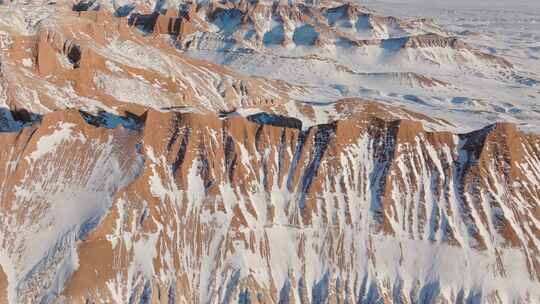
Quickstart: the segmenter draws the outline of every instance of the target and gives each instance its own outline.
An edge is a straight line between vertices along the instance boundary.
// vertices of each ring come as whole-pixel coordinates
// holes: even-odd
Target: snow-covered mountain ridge
[[[31,1],[0,3],[0,304],[7,303],[428,303],[540,303],[540,135],[536,133],[537,113],[527,96],[538,96],[534,73],[504,57],[487,53],[429,19],[389,17],[363,6],[332,1],[202,1],[195,3],[97,1],[93,2]],[[513,94],[520,111],[506,111],[501,100]]]
[[[506,303],[534,303],[538,300],[539,260],[539,200],[540,137],[523,134],[510,124],[497,124],[472,133],[459,135],[424,131],[420,123],[392,118],[392,110],[357,100],[363,110],[350,118],[305,129],[279,124],[284,118],[269,124],[260,119],[233,116],[221,119],[216,115],[149,111],[124,118],[102,112],[99,116],[77,111],[62,111],[45,115],[39,123],[1,137],[10,149],[2,149],[2,244],[2,269],[6,276],[7,296],[16,302],[78,302],[209,303],[312,303],[359,302],[426,303],[453,302]]]

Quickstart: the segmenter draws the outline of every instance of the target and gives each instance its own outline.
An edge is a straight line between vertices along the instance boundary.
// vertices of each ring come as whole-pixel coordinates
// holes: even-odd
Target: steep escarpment
[[[221,119],[212,114],[162,113],[150,110],[136,120],[142,124],[127,123],[128,118],[115,118],[124,123],[112,124],[105,112],[97,116],[74,112],[47,115],[23,148],[3,159],[21,159],[14,172],[21,178],[10,184],[16,195],[4,195],[2,212],[14,228],[43,224],[43,215],[60,202],[54,178],[40,188],[37,176],[31,185],[28,178],[40,167],[47,166],[48,176],[82,166],[95,170],[103,165],[97,146],[77,157],[83,137],[87,144],[107,138],[123,152],[115,166],[114,176],[126,176],[120,184],[81,179],[76,171],[61,176],[66,189],[89,188],[103,194],[107,202],[99,207],[86,194],[74,195],[69,204],[89,208],[86,221],[92,223],[75,229],[58,221],[47,222],[53,239],[46,262],[32,258],[30,235],[7,233],[2,237],[9,245],[8,258],[36,264],[31,272],[21,267],[9,282],[16,295],[30,299],[47,298],[52,301],[82,302],[103,300],[121,303],[132,301],[198,303],[250,301],[256,303],[323,303],[336,301],[391,302],[475,301],[488,303],[533,302],[540,296],[536,293],[540,272],[538,257],[539,236],[538,229],[539,137],[521,133],[509,124],[497,124],[472,133],[460,135],[424,131],[422,125],[413,121],[379,119],[380,113],[363,112],[347,119],[302,129],[259,120],[252,122],[238,115]],[[55,125],[74,123],[69,136],[37,154],[40,139],[64,131]],[[58,280],[44,274],[57,273],[68,253],[78,262]],[[94,171],[102,178],[113,172]],[[58,282],[56,292],[51,292],[51,282]],[[56,155],[64,155],[60,165],[55,159]],[[27,166],[25,162],[35,162],[36,169]],[[40,208],[30,209],[38,200]]]
[[[236,2],[224,1],[211,3],[189,4],[182,6],[183,11],[169,9],[164,17],[154,14],[150,14],[145,18],[154,22],[145,22],[146,28],[163,33],[174,34],[184,47],[193,33],[216,33],[209,39],[227,40],[233,43],[240,43],[240,39],[246,39],[247,45],[258,47],[273,45],[292,46],[317,46],[324,47],[335,43],[342,39],[356,41],[375,39],[383,39],[395,38],[426,33],[447,34],[444,30],[428,20],[400,20],[399,18],[381,15],[365,7],[352,4],[329,4],[318,6],[313,6],[300,2],[288,4],[280,3],[241,1]],[[179,28],[193,29],[180,33]],[[164,28],[162,24],[170,24]],[[168,22],[161,21],[168,18]]]
[[[385,16],[360,5],[327,3],[326,5],[313,6],[300,2],[290,4],[272,3],[261,1],[223,1],[208,3],[194,3],[181,6],[182,10],[168,9],[164,15],[157,12],[146,15],[136,15],[131,21],[150,32],[171,35],[179,47],[186,50],[221,51],[240,53],[248,51],[255,52],[262,49],[284,47],[290,49],[300,49],[292,53],[326,52],[335,49],[346,49],[353,46],[352,52],[383,52],[399,58],[413,55],[430,58],[421,50],[446,50],[452,53],[465,53],[487,63],[510,69],[512,65],[505,60],[473,48],[433,22],[426,19],[404,20],[391,16]],[[400,49],[411,49],[407,52],[399,52]]]
[[[0,154],[0,177],[1,221],[3,229],[0,233],[2,267],[8,270],[8,293],[11,302],[31,302],[45,300],[57,294],[78,264],[75,246],[77,240],[85,237],[98,223],[109,207],[115,192],[137,175],[143,162],[137,151],[138,131],[124,128],[110,129],[98,129],[86,123],[76,110],[47,114],[40,123],[24,128],[20,131],[1,134],[3,145]]]
[[[5,304],[9,303],[8,302],[7,290],[8,286],[7,277],[5,273],[1,267],[0,268],[0,303]]]
[[[8,43],[3,48],[1,72],[2,86],[6,88],[5,104],[12,108],[20,107],[38,113],[70,107],[94,110],[101,108],[110,109],[119,104],[126,108],[141,105],[157,108],[178,107],[194,108],[198,111],[208,111],[229,110],[239,106],[254,106],[278,103],[289,99],[286,91],[290,86],[277,81],[242,76],[220,66],[188,58],[176,50],[174,45],[161,38],[158,31],[155,35],[147,35],[139,30],[139,24],[126,17],[119,17],[105,10],[73,12],[59,6],[53,16],[38,24],[31,33],[20,34],[15,28],[3,27],[5,38]]]
[[[0,303],[312,303],[540,303],[540,136],[524,132],[510,121],[535,123],[536,112],[511,108],[511,100],[521,98],[516,92],[537,96],[527,81],[516,83],[517,67],[500,57],[482,52],[428,19],[404,19],[382,15],[363,6],[330,1],[278,2],[240,0],[186,3],[105,1],[0,3],[0,292]],[[509,89],[510,95],[501,94],[493,87]]]

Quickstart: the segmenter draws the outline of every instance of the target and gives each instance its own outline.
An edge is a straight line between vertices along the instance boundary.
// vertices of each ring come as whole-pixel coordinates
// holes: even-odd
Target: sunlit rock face
[[[484,53],[429,19],[407,20],[384,15],[362,6],[326,1],[301,3],[238,1],[188,3],[46,2],[0,3],[0,303],[474,303],[540,303],[540,136],[534,131],[534,114],[515,116],[531,123],[514,124],[512,119],[493,119],[487,107],[483,114],[461,111],[462,124],[451,108],[430,109],[432,100],[406,90],[447,94],[455,103],[473,104],[472,97],[450,97],[459,87],[450,77],[440,80],[433,65],[445,66],[445,73],[478,72],[478,63],[489,65],[491,81],[511,81],[518,93],[523,88],[505,76],[523,72],[507,59]],[[373,58],[367,70],[407,58],[410,65],[423,63],[435,70],[390,69],[358,71],[358,63]],[[373,82],[397,91],[375,101],[350,90],[355,82],[359,88]],[[315,66],[302,70],[310,62],[324,62],[332,65]],[[338,81],[335,71],[349,75],[345,82]],[[361,61],[341,56],[344,48]],[[347,94],[334,95],[329,86]]]

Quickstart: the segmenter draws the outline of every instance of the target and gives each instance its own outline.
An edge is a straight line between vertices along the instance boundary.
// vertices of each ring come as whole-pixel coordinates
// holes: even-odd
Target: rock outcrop
[[[462,127],[443,116],[432,115],[430,105],[417,95],[401,94],[408,104],[397,104],[398,94],[388,93],[383,100],[328,98],[330,89],[310,85],[309,77],[347,95],[348,87],[332,80],[327,64],[334,65],[339,76],[368,95],[373,91],[358,84],[357,80],[404,85],[418,91],[452,90],[454,84],[411,71],[366,71],[344,61],[364,58],[333,52],[341,48],[386,60],[385,69],[404,56],[414,64],[428,60],[433,66],[447,63],[476,72],[473,62],[488,63],[498,72],[515,68],[506,60],[479,52],[427,19],[407,20],[384,16],[358,5],[319,1],[293,3],[239,0],[191,3],[167,8],[163,2],[128,3],[99,1],[0,4],[0,303],[273,303],[277,304],[362,303],[540,303],[540,135],[524,132],[511,122],[496,122],[473,131],[451,132]],[[247,76],[215,63],[190,57],[197,54],[259,67],[259,76]],[[304,59],[322,74],[296,73],[297,65],[279,65]],[[429,95],[439,103],[481,102],[458,97],[441,100]],[[303,76],[293,83],[280,80],[287,74]],[[412,103],[420,104],[423,112],[412,111]],[[336,54],[335,58],[324,57],[324,52]]]
[[[45,115],[41,124],[3,135],[1,140],[10,144],[2,152],[2,217],[7,225],[1,238],[15,271],[8,287],[21,302],[44,300],[77,303],[97,302],[192,303],[238,302],[277,303],[378,302],[413,303],[477,301],[487,303],[534,302],[540,299],[536,287],[540,279],[539,228],[540,137],[521,133],[511,124],[496,124],[466,135],[425,131],[419,122],[381,119],[385,110],[375,104],[350,118],[304,129],[290,126],[286,118],[273,116],[273,120],[231,116],[223,119],[211,114],[145,112],[119,116],[103,113],[98,117],[70,110]],[[39,246],[32,239],[40,237]]]
[[[87,109],[104,108],[109,109],[119,104],[126,108],[139,105],[163,108],[172,106],[193,108],[199,111],[209,111],[230,110],[240,106],[245,107],[272,104],[290,100],[287,91],[290,87],[278,81],[242,76],[220,66],[186,57],[171,44],[160,38],[159,33],[173,34],[177,27],[171,23],[170,14],[162,15],[156,13],[139,17],[132,15],[130,19],[117,17],[106,10],[99,11],[63,12],[58,18],[48,23],[44,22],[36,28],[36,33],[30,36],[9,32],[8,36],[11,42],[2,55],[2,79],[5,87],[9,87],[6,103],[14,107],[21,107],[37,113],[42,113],[70,106]],[[150,26],[152,32],[156,26],[156,35],[144,36],[143,30]],[[179,32],[190,31],[184,26],[179,26]],[[26,102],[31,98],[33,103]]]

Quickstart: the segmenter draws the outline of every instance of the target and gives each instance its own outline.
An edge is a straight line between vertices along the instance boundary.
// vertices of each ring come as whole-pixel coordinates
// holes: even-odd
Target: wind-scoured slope
[[[291,88],[282,82],[242,76],[215,64],[186,57],[160,35],[146,35],[130,24],[128,18],[119,17],[106,10],[77,12],[65,3],[56,5],[36,4],[33,11],[23,4],[15,3],[0,6],[0,27],[2,62],[0,78],[2,90],[0,105],[11,108],[23,108],[36,113],[45,113],[56,109],[73,108],[95,111],[106,109],[112,112],[119,108],[128,108],[139,105],[161,109],[175,107],[186,107],[198,112],[227,110],[239,107],[269,104],[290,99],[285,91]],[[19,25],[19,18],[28,21],[28,26]]]
[[[136,177],[142,163],[135,147],[138,139],[137,131],[123,128],[113,129],[97,129],[85,123],[78,111],[66,112],[55,112],[44,117],[40,125],[30,126],[19,132],[1,134],[3,144],[0,156],[0,177],[1,225],[0,235],[2,246],[0,261],[9,281],[8,289],[11,302],[33,302],[53,296],[62,290],[64,284],[78,264],[76,248],[76,242],[94,228],[110,207],[115,193]]]
[[[405,20],[384,16],[363,6],[327,1],[284,2],[254,1],[201,1],[178,5],[171,2],[125,2],[119,1],[0,3],[0,303],[311,303],[540,303],[540,136],[530,133],[540,120],[529,100],[538,95],[535,79],[510,61],[476,49],[428,19]],[[382,99],[378,103],[358,96]]]
[[[222,120],[211,114],[147,112],[130,121],[103,113],[100,119],[73,111],[46,114],[41,125],[25,128],[20,134],[2,134],[2,140],[14,142],[2,151],[3,185],[2,218],[7,228],[2,234],[2,267],[7,276],[9,298],[22,302],[43,300],[76,303],[98,302],[129,303],[358,303],[433,303],[443,301],[454,303],[534,303],[540,299],[537,286],[540,279],[538,185],[540,181],[540,138],[521,133],[510,124],[497,124],[463,135],[424,131],[420,123],[380,119],[383,109],[375,104],[351,118],[305,129],[290,127],[290,121],[274,119],[272,125],[255,123],[236,115]]]

